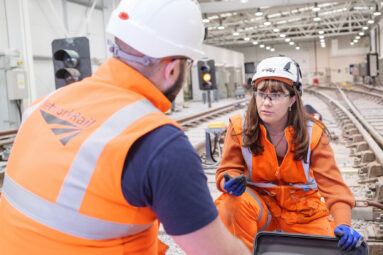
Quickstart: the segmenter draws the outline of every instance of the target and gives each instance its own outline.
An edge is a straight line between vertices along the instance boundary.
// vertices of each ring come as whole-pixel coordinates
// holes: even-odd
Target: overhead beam
[[[312,4],[315,2],[329,2],[329,0],[317,0],[313,1],[307,0],[278,0],[268,1],[254,0],[250,0],[246,3],[243,3],[239,0],[233,0],[225,2],[221,1],[212,2],[200,3],[202,13],[218,13],[238,11],[250,9],[254,9],[264,7],[273,7],[284,6],[284,7],[293,5]]]

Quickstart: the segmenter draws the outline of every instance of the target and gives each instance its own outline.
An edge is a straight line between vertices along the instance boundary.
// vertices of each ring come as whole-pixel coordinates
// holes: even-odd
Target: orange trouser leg
[[[267,207],[262,199],[258,196],[254,190],[248,188],[242,195],[238,197],[225,193],[218,197],[215,202],[219,213],[220,218],[231,233],[243,241],[250,251],[253,249],[253,243],[255,235],[257,234],[259,230],[265,227],[268,221],[268,217],[269,213]],[[257,196],[258,200],[254,198],[254,196]]]
[[[334,236],[334,232],[335,226],[334,222],[331,220],[329,216],[325,216],[314,220],[310,222],[302,224],[303,223],[297,224],[287,224],[283,219],[279,218],[273,218],[273,223],[270,225],[275,225],[277,230],[282,230],[283,232],[294,233],[308,234],[317,235],[330,236]]]

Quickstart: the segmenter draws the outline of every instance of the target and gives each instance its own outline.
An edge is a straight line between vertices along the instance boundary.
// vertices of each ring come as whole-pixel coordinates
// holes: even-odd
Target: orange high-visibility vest
[[[279,165],[274,147],[267,137],[267,132],[264,126],[260,123],[261,138],[261,143],[264,147],[264,151],[259,156],[252,153],[249,148],[242,147],[242,131],[244,123],[240,115],[229,118],[238,137],[242,150],[242,154],[246,163],[247,167],[245,171],[249,185],[255,187],[257,191],[266,203],[271,212],[274,217],[283,217],[287,224],[302,223],[306,223],[318,218],[329,215],[329,212],[318,191],[316,182],[313,176],[313,172],[310,166],[310,159],[311,151],[315,148],[319,141],[323,131],[321,127],[315,123],[309,122],[308,127],[310,140],[310,144],[307,155],[307,162],[294,160],[294,153],[291,152],[293,128],[291,126],[285,129],[285,135],[288,142],[288,149],[281,165]]]
[[[160,126],[167,124],[179,125],[162,113],[170,108],[171,104],[161,92],[148,80],[134,69],[119,61],[112,58],[100,66],[96,73],[91,77],[62,88],[31,105],[27,110],[12,149],[6,171],[0,208],[0,254],[147,254],[157,254],[158,250],[157,242],[158,222],[155,213],[148,207],[134,207],[127,202],[123,195],[121,185],[121,177],[126,156],[133,143],[147,133]]]

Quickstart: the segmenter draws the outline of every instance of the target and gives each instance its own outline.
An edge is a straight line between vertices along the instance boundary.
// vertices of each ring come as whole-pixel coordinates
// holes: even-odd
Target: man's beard
[[[168,99],[172,103],[175,99],[180,90],[182,89],[184,81],[185,75],[185,73],[184,62],[180,63],[180,70],[181,70],[173,86],[172,86],[163,93]]]

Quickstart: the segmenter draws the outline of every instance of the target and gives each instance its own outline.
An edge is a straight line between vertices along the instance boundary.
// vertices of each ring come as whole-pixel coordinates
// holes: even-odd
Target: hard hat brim
[[[254,82],[254,86],[256,87],[258,83],[264,80],[277,80],[287,84],[291,86],[293,86],[293,81],[287,78],[281,77],[271,76],[267,76],[269,77],[264,77],[256,79]]]

